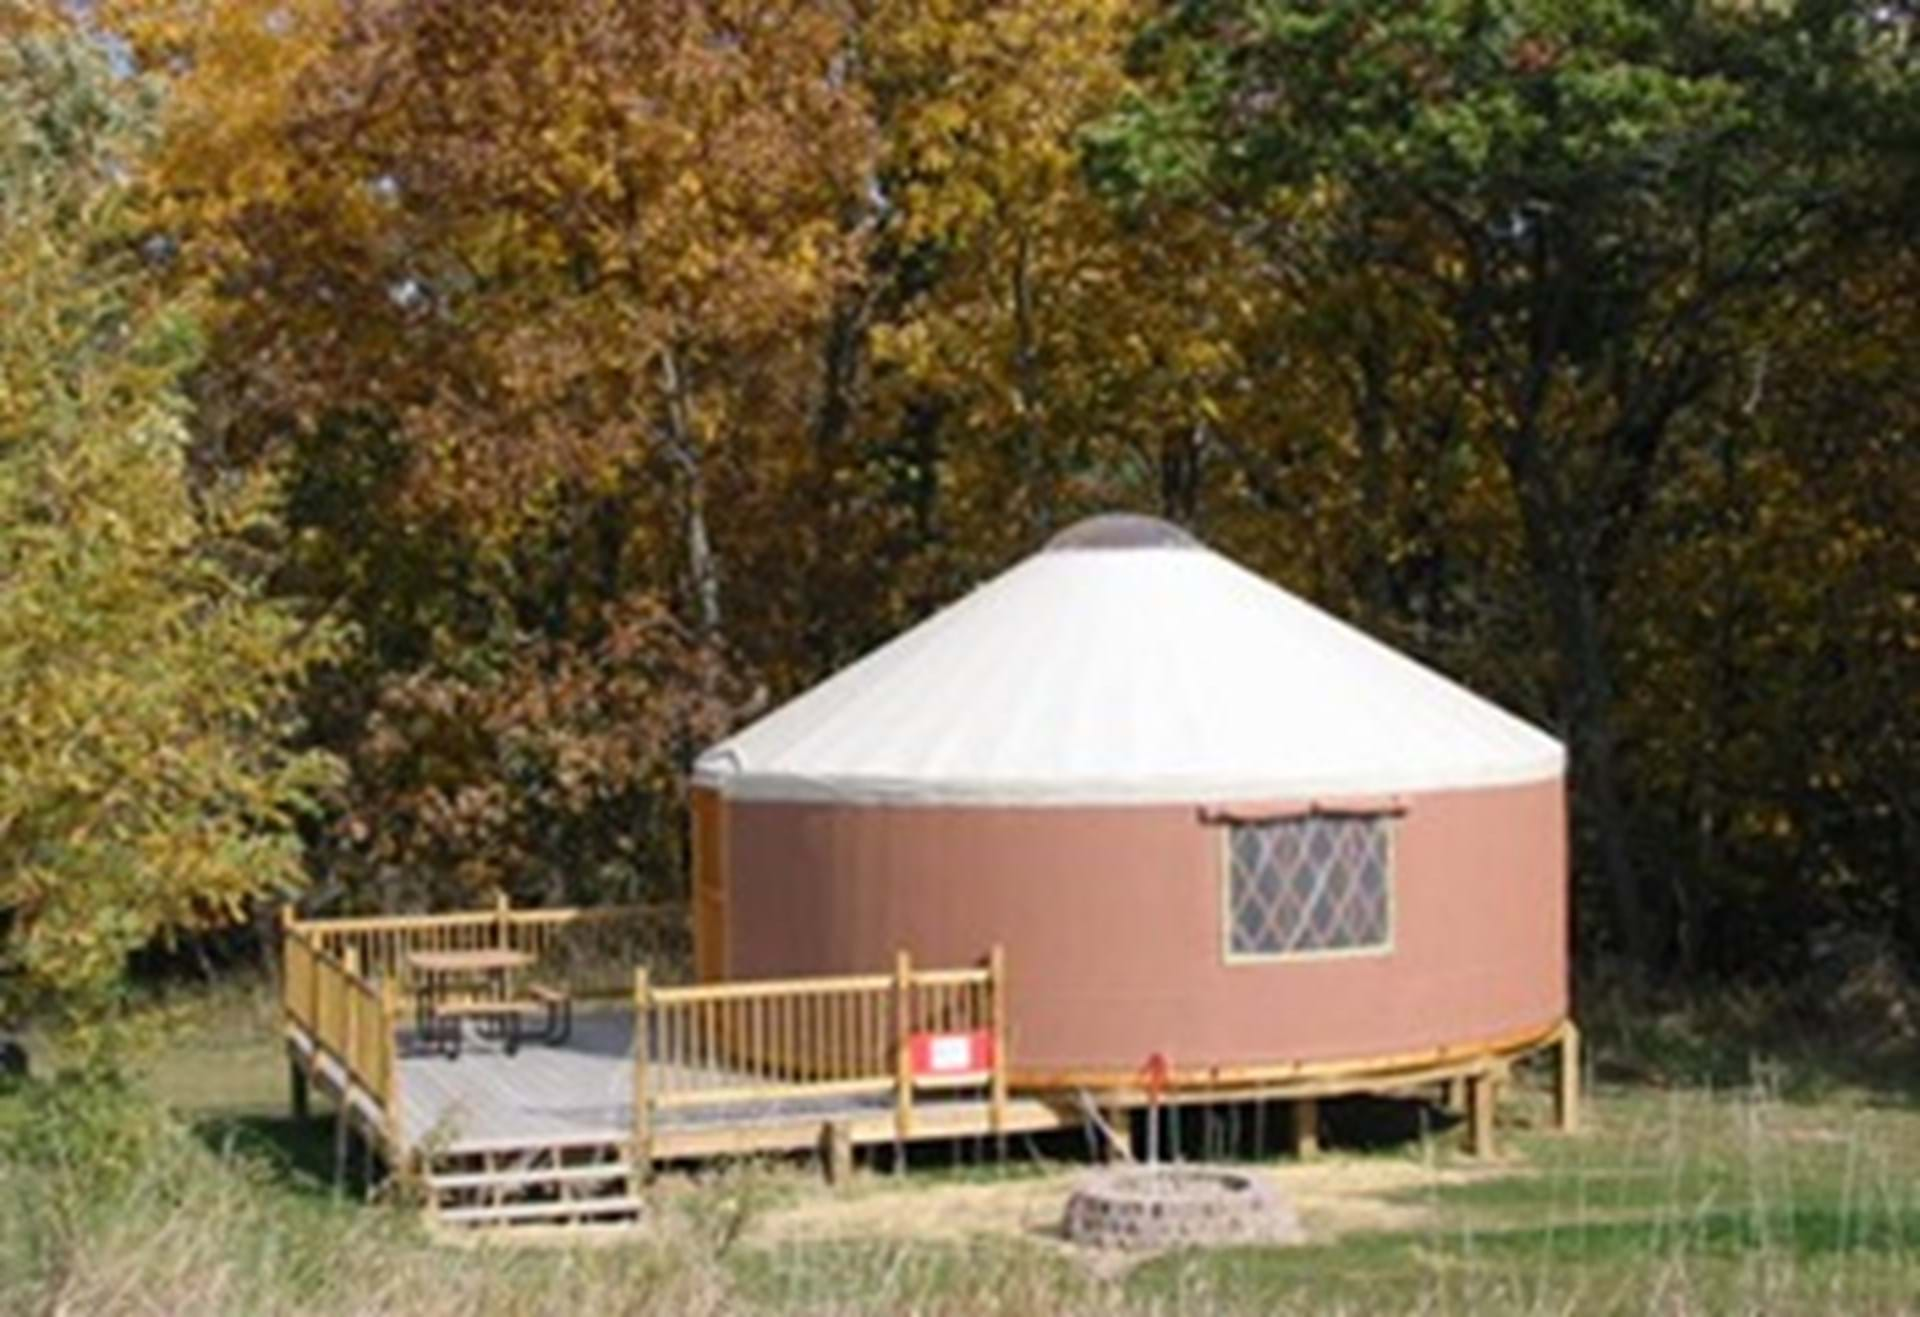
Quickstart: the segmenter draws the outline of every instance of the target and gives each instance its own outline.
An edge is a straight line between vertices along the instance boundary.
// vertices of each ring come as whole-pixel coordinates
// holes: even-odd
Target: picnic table
[[[517,1052],[524,1015],[544,1012],[543,1040],[556,1043],[564,1042],[571,1028],[570,1000],[563,991],[537,984],[527,985],[524,996],[515,993],[514,975],[534,965],[533,954],[508,948],[476,948],[459,950],[414,951],[407,957],[414,984],[417,1033],[424,1042],[442,1047],[451,1058],[459,1056],[463,1022],[471,1017],[483,1033],[500,1037],[509,1056]]]

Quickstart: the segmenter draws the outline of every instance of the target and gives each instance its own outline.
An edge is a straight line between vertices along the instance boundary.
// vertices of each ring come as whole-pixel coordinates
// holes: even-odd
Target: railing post
[[[990,1118],[999,1156],[1004,1159],[1006,1151],[1006,1140],[1008,1091],[1006,969],[1004,945],[996,943],[991,949],[989,957],[990,1039],[992,1066],[990,1097]]]
[[[901,948],[896,954],[895,977],[895,1027],[896,1143],[902,1145],[911,1133],[913,1085],[911,1050],[913,977],[910,952]],[[897,1157],[903,1148],[896,1151]]]
[[[649,1064],[651,1047],[652,1003],[648,969],[643,965],[635,968],[633,982],[633,1147],[631,1157],[633,1166],[632,1189],[637,1194],[651,1174],[652,1122],[652,1095],[649,1082]]]
[[[343,1018],[342,1060],[346,1068],[348,1079],[365,1079],[363,1059],[357,1057],[359,1038],[359,994],[355,989],[355,981],[359,979],[359,958],[357,948],[350,944],[344,950],[342,958],[344,973],[342,988],[344,1003]]]
[[[294,919],[291,901],[280,904],[278,915],[278,922],[280,933],[280,945],[278,949],[278,963],[281,982],[281,997],[283,1012],[283,1023],[296,1016],[292,980],[288,968],[290,943],[293,935]]]
[[[381,1097],[390,1154],[389,1171],[398,1174],[405,1147],[405,1133],[402,1122],[401,1085],[398,1038],[400,1011],[397,986],[390,974],[382,978],[380,991],[383,1047],[385,1054],[385,1086]]]
[[[510,938],[510,900],[504,888],[496,887],[494,906],[496,936],[495,940],[496,948],[502,950],[511,949]]]

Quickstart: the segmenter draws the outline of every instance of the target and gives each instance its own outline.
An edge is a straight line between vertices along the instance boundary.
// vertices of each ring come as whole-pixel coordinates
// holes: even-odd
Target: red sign
[[[968,1032],[916,1033],[909,1038],[911,1069],[916,1078],[939,1078],[980,1073],[991,1069],[994,1060],[991,1032],[981,1030]]]

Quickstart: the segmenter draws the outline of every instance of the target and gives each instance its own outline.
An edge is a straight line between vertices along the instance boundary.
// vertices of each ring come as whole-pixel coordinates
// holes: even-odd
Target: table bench
[[[566,990],[548,985],[536,983],[528,985],[527,992],[534,1002],[545,1010],[546,1020],[542,1041],[555,1045],[564,1044],[570,1037],[572,1025],[572,1002],[570,994]]]
[[[424,1039],[439,1046],[451,1058],[458,1058],[461,1046],[461,1023],[475,1019],[499,1037],[506,1055],[514,1055],[523,1041],[535,1040],[552,1045],[564,1044],[571,1035],[572,999],[564,990],[543,985],[532,985],[524,998],[472,998],[437,1001],[433,1004],[421,1030]],[[537,1032],[530,1033],[525,1029],[530,1017],[540,1017],[541,1024]]]
[[[537,1037],[552,1044],[564,1043],[571,1034],[571,996],[562,989],[543,984],[526,984],[523,996],[512,992],[511,974],[534,964],[532,954],[500,947],[463,950],[414,952],[407,960],[415,980],[416,1032],[423,1043],[443,1050],[450,1059],[460,1055],[464,1022],[470,1019],[501,1038],[505,1052],[513,1056],[522,1040],[525,1016],[544,1016],[544,1023]]]
[[[499,1032],[504,1052],[510,1056],[516,1054],[520,1040],[521,1011],[532,1007],[533,1003],[506,999],[465,999],[435,1002],[428,1013],[423,1033],[431,1041],[437,1043],[450,1059],[457,1059],[462,1045],[462,1023],[470,1018]]]

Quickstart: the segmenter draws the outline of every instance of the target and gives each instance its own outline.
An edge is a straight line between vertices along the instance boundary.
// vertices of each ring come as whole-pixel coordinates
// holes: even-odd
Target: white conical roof
[[[1565,754],[1557,740],[1163,524],[1138,517],[1103,517],[1067,530],[1048,547],[700,756],[695,778],[732,798],[1028,805],[1296,800],[1533,782],[1562,774]]]

